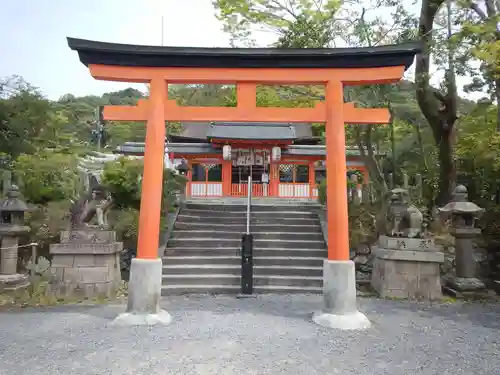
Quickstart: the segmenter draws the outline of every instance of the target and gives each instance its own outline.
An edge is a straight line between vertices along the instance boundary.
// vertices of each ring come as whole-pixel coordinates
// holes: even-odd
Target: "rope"
[[[32,243],[24,245],[19,245],[7,247],[0,247],[0,250],[3,250],[17,248],[22,248],[27,247],[38,246],[38,243]]]

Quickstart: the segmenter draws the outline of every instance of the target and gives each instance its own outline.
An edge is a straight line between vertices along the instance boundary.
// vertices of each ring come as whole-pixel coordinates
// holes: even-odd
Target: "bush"
[[[115,161],[107,163],[104,170],[102,183],[106,187],[113,197],[114,205],[119,210],[112,210],[109,219],[112,229],[116,231],[119,239],[123,241],[125,248],[135,248],[137,243],[139,215],[141,192],[141,179],[143,168],[143,161],[139,159],[130,159],[123,157]],[[174,209],[175,204],[177,200],[177,195],[184,187],[187,180],[183,177],[168,169],[164,170],[162,202],[160,202],[162,211],[160,228],[164,227],[165,223],[165,213]]]
[[[326,183],[326,179],[323,179],[318,185],[318,200],[321,205],[326,205],[327,196]]]
[[[143,168],[143,164],[142,160],[136,159],[132,159],[121,157],[115,161],[106,163],[103,174],[102,183],[109,191],[113,198],[113,203],[116,208],[121,209],[126,208],[139,209],[140,205],[140,194],[141,196],[140,181]]]
[[[102,184],[107,187],[113,198],[114,204],[117,208],[131,208],[137,210],[140,208],[141,189],[141,179],[143,168],[143,161],[139,159],[130,159],[123,157],[115,161],[107,163],[104,170]],[[163,195],[161,204],[164,211],[174,205],[177,193],[183,189],[186,183],[186,178],[177,174],[166,168],[163,178]]]
[[[80,182],[80,177],[77,168],[78,161],[75,156],[47,151],[43,151],[34,155],[22,154],[14,161],[14,169],[16,174],[21,178],[22,184],[20,190],[27,202],[35,204],[45,204],[49,202],[69,200],[75,196],[79,190]]]

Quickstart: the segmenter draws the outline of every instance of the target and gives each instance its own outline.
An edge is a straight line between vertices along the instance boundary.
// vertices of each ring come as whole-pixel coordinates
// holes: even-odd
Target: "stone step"
[[[197,242],[197,246],[185,246],[167,247],[165,254],[165,258],[169,259],[179,256],[193,256],[191,257],[202,256],[209,257],[213,256],[240,257],[240,245],[225,245],[223,244],[219,247],[214,247],[200,246],[201,244]],[[265,258],[266,257],[283,258],[298,257],[303,258],[310,257],[311,259],[315,259],[319,258],[324,259],[327,257],[327,250],[323,248],[319,249],[304,248],[285,248],[276,246],[276,247],[261,248],[259,247],[254,248],[254,256],[258,262],[259,257]],[[169,246],[172,244],[169,241]]]
[[[265,285],[261,285],[259,286],[254,286],[253,291],[254,294],[277,294],[281,293],[286,294],[323,294],[323,288],[314,286],[287,286]]]
[[[241,287],[234,285],[193,285],[171,284],[169,285],[162,285],[161,292],[162,296],[192,294],[231,294],[238,295],[241,291]],[[323,291],[322,287],[289,286],[279,286],[261,285],[253,288],[253,294],[321,294]]]
[[[322,288],[323,284],[323,279],[322,275],[318,276],[287,275],[260,275],[254,274],[253,281],[255,287],[262,286],[270,286],[274,287],[289,286],[301,286]]]
[[[251,212],[251,217],[257,218],[266,217],[266,218],[275,217],[282,218],[280,217],[295,218],[317,218],[317,214],[308,210],[309,211],[285,210],[287,211],[272,210],[267,211],[257,211]],[[244,217],[246,220],[246,211],[217,211],[208,207],[205,209],[194,209],[186,208],[181,211],[182,215],[187,215],[207,217],[215,216],[220,217]]]
[[[171,238],[168,242],[168,248],[189,247],[204,247],[207,249],[214,248],[212,249],[232,247],[237,249],[240,248],[241,242],[241,235],[240,238],[229,239],[204,237],[190,238]],[[305,248],[322,250],[326,248],[324,240],[320,239],[316,240],[293,240],[285,239],[287,240],[273,239],[254,239],[254,247],[260,249],[282,247],[280,248],[293,249],[297,248],[301,249]]]
[[[213,274],[163,274],[162,281],[163,285],[220,285],[228,285],[239,286],[241,282],[241,275],[221,274]],[[323,278],[320,276],[305,276],[279,275],[254,275],[253,280],[255,286],[276,286],[280,287],[285,286],[304,286],[321,288],[323,283]]]
[[[264,204],[260,203],[256,204],[252,202],[251,209],[252,212],[270,211],[300,211],[309,212],[312,210],[318,209],[320,205],[316,203],[309,204],[295,205],[290,204],[288,205],[279,204],[274,204],[270,201],[268,204]],[[186,205],[186,209],[201,210],[224,211],[242,212],[246,212],[247,209],[246,202],[243,204],[212,204],[200,203],[188,202]]]
[[[234,265],[240,267],[241,265],[241,256],[235,255],[222,255],[181,255],[167,256],[163,257],[163,265]],[[262,251],[260,249],[254,259],[254,266],[283,266],[318,267],[323,267],[325,257],[301,256],[265,256],[261,255]],[[233,252],[236,253],[236,249],[232,249]],[[267,250],[263,250],[265,254]]]
[[[251,228],[252,233],[269,232],[285,232],[289,231],[305,233],[321,233],[321,227],[317,224],[311,224],[306,224],[275,224],[271,223],[267,224],[256,223],[252,223]],[[207,222],[193,222],[189,223],[176,221],[175,225],[175,229],[184,230],[211,230],[215,231],[223,229],[224,230],[233,231],[243,233],[246,229],[246,223],[236,224],[226,224]]]
[[[205,265],[232,265],[240,267],[241,263],[241,256],[233,255],[222,255],[183,255],[167,256],[169,255],[163,257],[163,265]],[[237,251],[233,249],[231,251],[235,253]]]
[[[177,264],[179,265],[163,264],[163,275],[206,275],[215,274],[234,275],[241,276],[241,265],[213,264],[206,264],[202,265],[198,264]],[[269,275],[270,276],[276,275],[281,276],[309,276],[322,277],[323,273],[323,267],[317,267],[285,266],[272,266],[254,265],[254,276],[257,277]]]
[[[237,224],[246,225],[246,216],[234,217],[229,217],[219,216],[215,213],[206,216],[194,215],[188,215],[184,213],[180,213],[178,216],[177,221],[183,223],[202,223],[225,224]],[[259,217],[251,216],[251,224],[272,224],[295,225],[319,225],[319,219],[316,217],[283,217],[285,216],[277,217],[267,217],[265,216]]]
[[[239,285],[195,285],[173,284],[163,285],[162,284],[161,291],[162,296],[174,295],[195,294],[236,294],[240,293],[241,289]]]
[[[184,239],[207,238],[212,237],[218,240],[225,239],[230,239],[241,240],[243,233],[242,231],[234,231],[220,230],[216,231],[204,230],[175,230],[172,234],[170,240],[175,239]],[[254,233],[254,241],[263,240],[277,240],[281,241],[296,240],[324,241],[321,233],[284,232],[283,232],[261,232],[257,233]]]
[[[224,275],[241,276],[241,266],[237,264],[203,264],[205,265],[197,264],[180,264],[174,265],[164,262],[163,267],[163,275],[207,275],[215,274]]]

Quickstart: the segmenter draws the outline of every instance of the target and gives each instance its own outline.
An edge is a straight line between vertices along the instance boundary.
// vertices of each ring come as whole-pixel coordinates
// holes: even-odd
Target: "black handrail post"
[[[249,175],[248,182],[248,192],[247,209],[246,232],[242,237],[241,247],[241,294],[245,296],[252,295],[253,291],[253,236],[250,232],[250,224],[252,185],[252,179]]]

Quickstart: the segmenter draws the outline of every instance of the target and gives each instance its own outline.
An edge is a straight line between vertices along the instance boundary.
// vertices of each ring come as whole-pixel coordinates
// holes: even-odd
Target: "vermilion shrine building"
[[[324,161],[326,154],[324,145],[320,145],[320,138],[312,135],[311,125],[307,123],[203,123],[182,123],[182,134],[168,136],[167,150],[171,159],[176,159],[176,165],[181,158],[188,162],[188,176],[187,197],[242,197],[248,194],[248,176],[252,176],[252,197],[307,198],[317,198],[318,192],[317,184],[325,177]],[[363,162],[360,157],[357,148],[346,148],[347,170],[360,170],[368,178]],[[117,148],[116,153],[131,155],[144,155],[144,143],[129,142]],[[273,160],[273,148],[278,148],[279,160]],[[230,152],[224,155],[224,146],[230,146]]]

